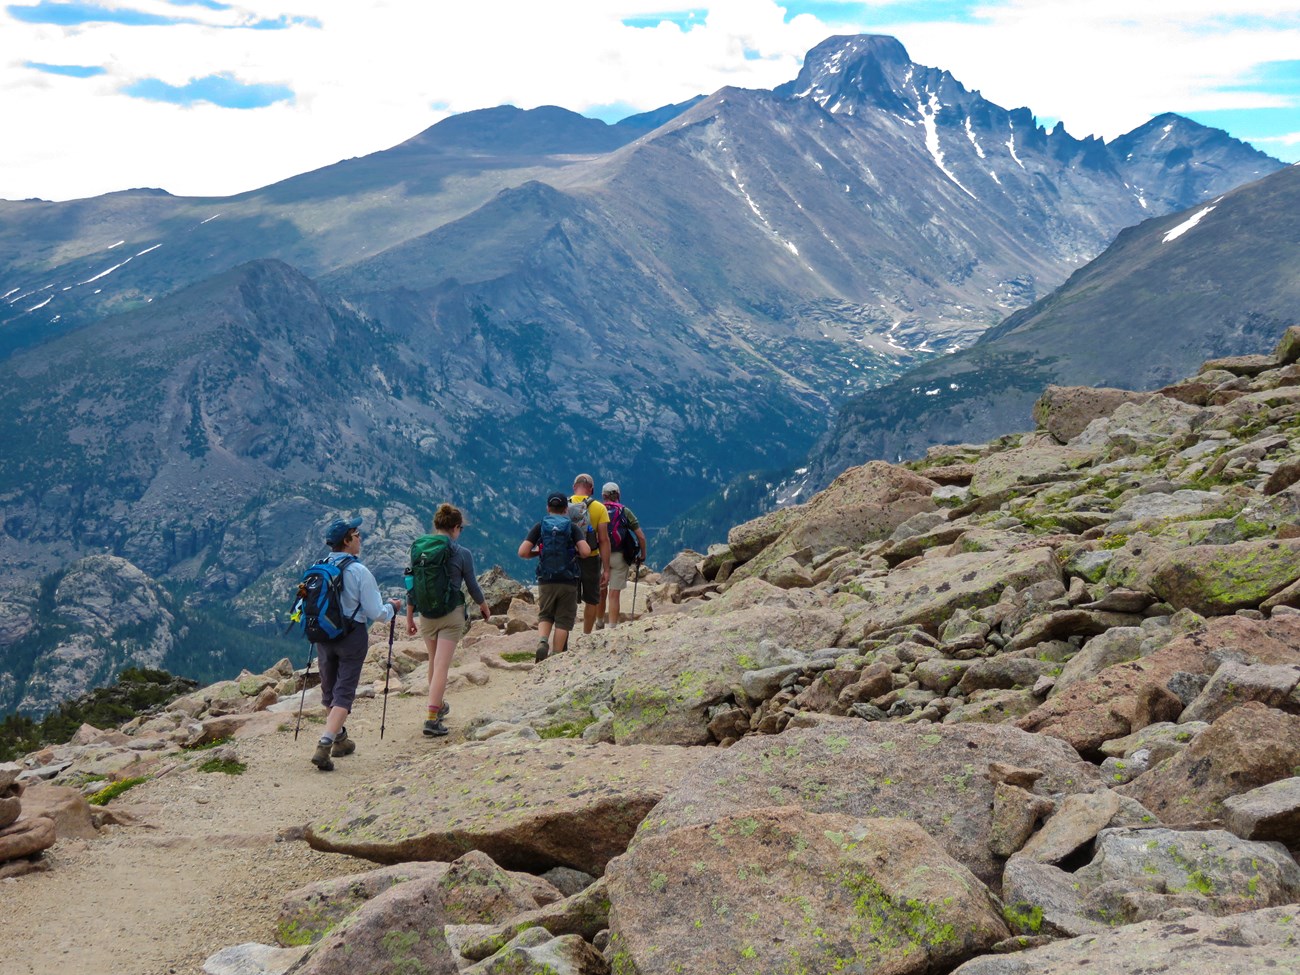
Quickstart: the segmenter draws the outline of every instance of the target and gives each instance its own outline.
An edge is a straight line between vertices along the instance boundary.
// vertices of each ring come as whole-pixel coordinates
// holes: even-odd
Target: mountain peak
[[[915,67],[903,45],[894,37],[883,35],[840,35],[829,38],[808,51],[799,75],[794,81],[778,87],[774,92],[781,97],[810,97],[829,111],[834,112],[866,102],[883,108],[898,109],[903,107],[897,92],[906,84]]]

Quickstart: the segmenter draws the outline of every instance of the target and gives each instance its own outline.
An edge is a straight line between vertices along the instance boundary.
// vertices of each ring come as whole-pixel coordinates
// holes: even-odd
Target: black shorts
[[[579,559],[580,572],[579,587],[579,597],[583,603],[591,605],[599,604],[600,592],[601,560],[598,555]]]

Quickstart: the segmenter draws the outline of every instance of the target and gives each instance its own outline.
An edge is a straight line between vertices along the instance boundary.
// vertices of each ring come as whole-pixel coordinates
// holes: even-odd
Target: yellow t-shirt
[[[593,498],[588,506],[588,513],[593,532],[597,530],[601,524],[608,524],[610,520],[608,510],[600,501]],[[592,552],[591,557],[599,557],[599,549],[597,541],[590,541]],[[591,496],[571,495],[571,502],[582,502]]]

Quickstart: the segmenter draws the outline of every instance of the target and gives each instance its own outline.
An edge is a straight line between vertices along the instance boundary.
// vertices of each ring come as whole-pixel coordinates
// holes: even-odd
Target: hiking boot
[[[439,710],[438,719],[445,717],[450,714],[451,707],[450,703],[444,701]]]
[[[535,663],[539,663],[547,659],[549,652],[549,644],[547,640],[540,640],[535,651]]]
[[[336,737],[333,743],[330,753],[331,757],[338,757],[352,754],[355,750],[355,742],[347,734],[344,728]]]
[[[312,762],[319,770],[328,772],[334,770],[334,765],[331,759],[330,754],[334,743],[323,741],[319,741],[311,760]]]
[[[443,722],[441,718],[425,720],[423,728],[423,734],[428,737],[441,737],[449,734],[449,730]]]

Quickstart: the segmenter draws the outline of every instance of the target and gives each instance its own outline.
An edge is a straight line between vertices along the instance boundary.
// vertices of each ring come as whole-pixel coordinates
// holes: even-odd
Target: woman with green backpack
[[[477,581],[471,552],[458,543],[464,524],[462,512],[446,502],[437,509],[433,521],[433,534],[421,536],[412,544],[406,577],[408,635],[418,634],[424,639],[429,655],[428,716],[423,729],[424,735],[431,737],[445,736],[450,732],[442,719],[450,712],[450,706],[443,701],[450,665],[456,648],[465,630],[466,612],[463,585],[477,603],[484,620],[490,619],[491,612]],[[416,610],[420,615],[418,627],[415,618]]]

